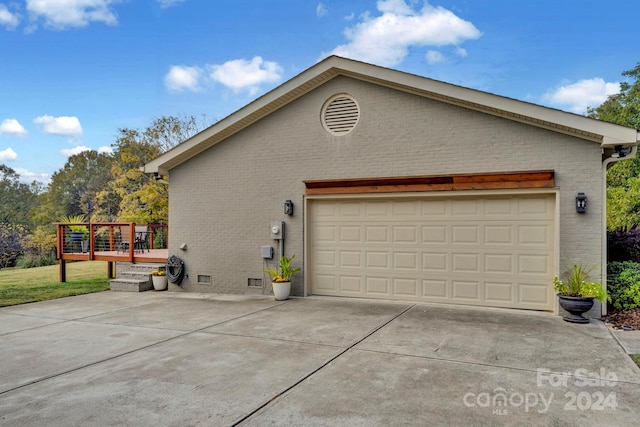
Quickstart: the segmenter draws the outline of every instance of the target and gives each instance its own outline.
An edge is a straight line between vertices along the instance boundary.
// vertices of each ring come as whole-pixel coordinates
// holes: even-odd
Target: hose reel
[[[179,286],[180,287],[185,275],[184,261],[175,255],[172,255],[168,260],[166,264],[166,271],[167,277],[169,282]]]

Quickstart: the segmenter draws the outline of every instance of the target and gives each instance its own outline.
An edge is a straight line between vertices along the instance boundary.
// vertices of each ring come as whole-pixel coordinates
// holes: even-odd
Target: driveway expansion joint
[[[395,314],[359,339],[357,340],[334,356],[330,358],[318,367],[291,385],[275,395],[258,407],[235,422],[230,426],[234,427],[239,425],[246,421],[254,415],[274,402],[307,380],[342,356],[369,337],[396,319],[404,314],[415,306],[414,304],[408,306],[400,312]]]

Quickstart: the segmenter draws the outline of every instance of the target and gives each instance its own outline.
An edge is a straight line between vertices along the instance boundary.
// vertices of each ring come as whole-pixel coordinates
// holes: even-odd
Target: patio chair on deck
[[[128,252],[129,247],[130,235],[130,226],[120,226],[120,234],[119,241],[117,245],[117,253],[123,252]]]
[[[143,253],[145,248],[150,253],[149,242],[149,233],[147,225],[135,225],[135,249]]]

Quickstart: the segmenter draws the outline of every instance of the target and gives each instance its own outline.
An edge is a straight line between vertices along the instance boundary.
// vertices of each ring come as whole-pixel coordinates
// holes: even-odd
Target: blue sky
[[[521,0],[415,0],[271,0],[0,0],[0,161],[17,171],[25,182],[36,180],[46,183],[71,154],[87,149],[109,151],[119,128],[144,129],[157,117],[165,115],[206,117],[217,121],[333,53],[431,78],[581,114],[618,90],[622,71],[632,69],[640,60],[640,28],[636,22],[640,12],[639,0]]]

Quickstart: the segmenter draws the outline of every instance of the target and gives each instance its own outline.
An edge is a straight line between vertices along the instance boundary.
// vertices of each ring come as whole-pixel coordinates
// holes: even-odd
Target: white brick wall
[[[170,252],[184,259],[189,276],[184,283],[184,290],[233,293],[260,292],[247,287],[248,278],[262,278],[264,264],[260,254],[261,245],[277,245],[269,237],[270,220],[286,221],[286,254],[297,254],[296,265],[303,266],[303,180],[472,173],[552,169],[556,171],[556,184],[560,191],[560,240],[561,266],[570,260],[577,260],[589,265],[599,265],[601,253],[601,213],[602,197],[601,152],[598,144],[340,76],[205,152],[170,171]],[[343,137],[330,136],[319,121],[322,104],[335,93],[348,93],[357,99],[361,109],[361,119],[355,130]],[[589,199],[589,212],[581,216],[575,212],[574,203],[577,192],[585,192]],[[295,215],[289,218],[283,214],[283,203],[289,198],[295,203]],[[303,273],[294,280],[293,294],[302,295]],[[197,274],[211,275],[211,285],[197,285]],[[183,242],[189,246],[186,252],[178,251],[178,245]]]

